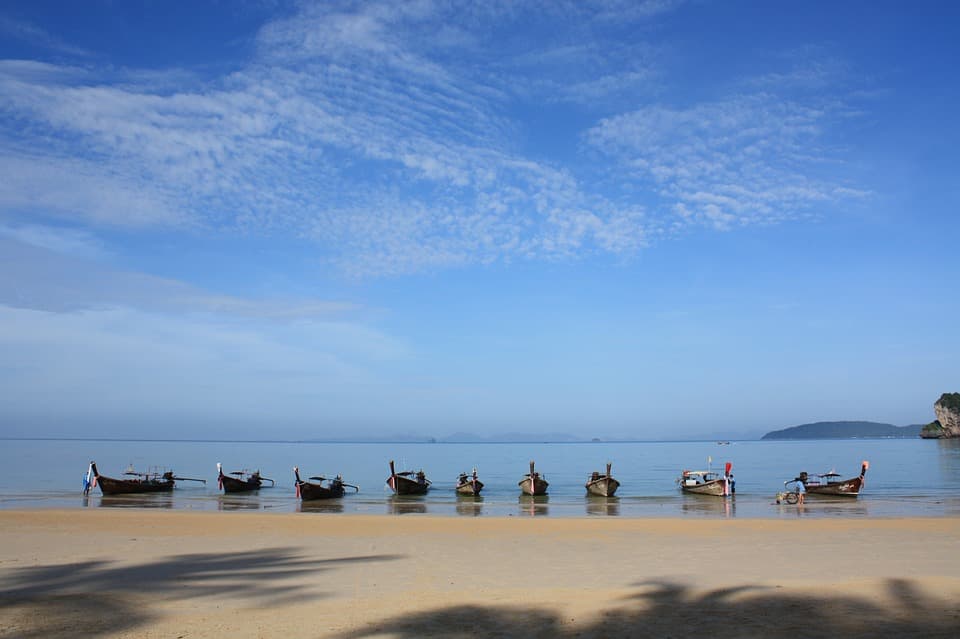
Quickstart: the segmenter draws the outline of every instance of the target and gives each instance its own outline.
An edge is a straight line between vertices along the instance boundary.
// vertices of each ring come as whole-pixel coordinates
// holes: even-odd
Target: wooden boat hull
[[[865,475],[869,467],[869,461],[863,461],[861,465],[861,472],[859,476],[842,480],[831,481],[831,478],[839,476],[834,472],[817,476],[819,480],[809,481],[807,472],[802,472],[797,479],[803,483],[807,494],[826,496],[857,497],[865,485]]]
[[[549,484],[546,480],[539,478],[532,479],[528,477],[521,480],[518,484],[522,493],[526,495],[537,496],[546,495]]]
[[[837,496],[857,497],[862,489],[863,481],[863,477],[857,477],[837,482],[833,482],[822,485],[810,484],[805,484],[806,492],[810,495]]]
[[[681,489],[683,493],[716,496],[724,497],[728,494],[727,479],[719,479],[700,484],[692,485],[688,485],[681,483]]]
[[[456,490],[457,494],[464,495],[479,495],[484,485],[480,480],[470,480],[468,481],[457,485]]]
[[[329,480],[323,477],[317,476],[310,478],[322,481],[327,481],[328,485],[325,486],[321,483],[312,483],[301,480],[298,467],[294,467],[294,471],[296,495],[302,502],[336,499],[344,496],[346,484],[344,483],[339,475],[333,480]],[[359,490],[356,486],[350,486],[355,489]]]
[[[299,496],[302,501],[310,501],[340,498],[344,496],[345,492],[343,485],[336,485],[327,487],[307,482],[301,482],[299,485]]]
[[[167,492],[172,491],[176,482],[172,480],[163,480],[117,479],[99,475],[96,477],[97,484],[100,488],[103,495],[110,495]]]
[[[387,479],[386,483],[396,495],[422,495],[427,493],[429,489],[429,484],[416,481],[404,476],[394,475]]]
[[[518,483],[523,495],[538,496],[546,495],[549,484],[541,474],[535,471],[535,462],[531,460],[529,466],[529,473],[524,476]]]
[[[228,475],[221,475],[219,479],[222,487],[225,493],[239,493],[257,490],[261,487],[262,482],[259,477],[252,477],[246,480],[237,479]]]
[[[602,477],[598,479],[588,481],[586,485],[587,494],[604,497],[613,497],[620,485],[619,481],[611,477]]]
[[[411,471],[407,471],[400,473],[396,473],[394,461],[389,461],[390,475],[385,482],[396,495],[422,495],[427,493],[431,485],[422,470],[415,474]],[[411,480],[411,476],[418,478]]]

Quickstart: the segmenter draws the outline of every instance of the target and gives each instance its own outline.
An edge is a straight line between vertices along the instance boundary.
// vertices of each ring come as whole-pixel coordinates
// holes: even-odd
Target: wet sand
[[[59,510],[0,511],[0,637],[561,637],[807,637],[960,636],[960,518],[783,520],[470,518],[73,509]]]

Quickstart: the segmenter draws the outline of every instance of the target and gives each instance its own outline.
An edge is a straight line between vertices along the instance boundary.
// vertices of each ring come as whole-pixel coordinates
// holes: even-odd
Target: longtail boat
[[[612,463],[607,463],[606,468],[606,473],[602,474],[597,471],[592,473],[585,486],[588,494],[605,497],[613,497],[621,482],[612,477],[611,472]]]
[[[357,493],[360,489],[356,486],[345,483],[341,475],[338,475],[332,479],[321,476],[313,476],[308,479],[319,483],[313,483],[301,480],[299,472],[299,468],[294,466],[296,497],[303,501],[307,501],[338,498],[343,497],[345,493],[345,487],[353,488]],[[326,486],[323,482],[327,482]]]
[[[458,479],[456,487],[456,493],[463,495],[479,495],[484,485],[478,478],[477,468],[474,468],[471,476],[466,473],[461,473]]]
[[[549,484],[544,477],[535,471],[535,464],[531,459],[529,473],[525,475],[518,484],[523,494],[537,496],[546,494]]]
[[[710,470],[702,471],[683,470],[681,476],[677,481],[682,491],[686,493],[726,497],[732,495],[732,477],[731,473],[732,463],[726,462],[724,475]]]
[[[812,495],[843,496],[857,497],[865,485],[865,474],[869,467],[869,461],[862,461],[860,476],[846,479],[840,479],[841,475],[833,471],[826,473],[811,476],[805,471],[792,481],[798,481],[803,483],[807,493]]]
[[[131,468],[124,472],[128,479],[118,479],[100,475],[95,462],[91,461],[87,474],[84,479],[84,494],[88,493],[91,487],[99,486],[103,495],[146,493],[172,491],[176,481],[194,481],[206,483],[206,480],[174,476],[173,471],[136,472]]]
[[[426,494],[430,487],[431,483],[426,477],[422,469],[416,472],[410,471],[396,472],[394,462],[392,459],[389,463],[391,475],[387,478],[386,483],[396,495],[421,495]]]
[[[222,470],[222,465],[217,462],[218,478],[218,486],[226,493],[235,493],[248,492],[259,489],[264,481],[268,481],[274,486],[274,480],[261,476],[259,470],[251,472],[246,470],[236,471],[226,474]]]

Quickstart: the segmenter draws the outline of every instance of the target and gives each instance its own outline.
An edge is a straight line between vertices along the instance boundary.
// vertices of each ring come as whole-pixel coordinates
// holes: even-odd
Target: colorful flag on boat
[[[93,473],[93,467],[92,462],[83,478],[83,493],[88,494],[91,487],[94,487],[96,484],[96,479]]]

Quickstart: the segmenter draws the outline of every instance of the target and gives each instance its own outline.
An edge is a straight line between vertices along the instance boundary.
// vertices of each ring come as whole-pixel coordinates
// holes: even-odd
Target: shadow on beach
[[[960,637],[960,613],[954,601],[931,600],[905,579],[891,579],[886,584],[891,600],[898,602],[896,606],[884,606],[857,595],[820,597],[777,592],[776,588],[748,586],[696,592],[685,586],[663,581],[637,583],[638,593],[627,598],[611,601],[608,608],[597,613],[597,619],[584,622],[543,608],[531,607],[457,606],[386,619],[373,624],[371,629],[340,634],[338,639],[358,639],[381,636],[396,638],[444,637],[448,638],[499,637],[594,639],[614,637],[648,637],[652,638],[709,636],[713,639],[729,639],[746,637],[771,638],[932,637]]]
[[[386,554],[322,559],[305,559],[292,549],[276,548],[249,552],[178,555],[143,564],[121,565],[104,560],[47,566],[7,569],[0,576],[0,635],[25,638],[59,636],[96,636],[147,627],[155,619],[147,603],[184,601],[197,598],[229,596],[244,599],[258,606],[268,606],[327,597],[334,593],[316,592],[309,584],[317,574],[352,564],[398,560],[403,556]]]

